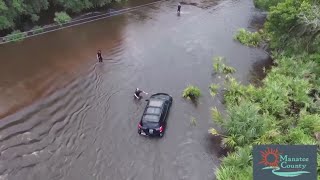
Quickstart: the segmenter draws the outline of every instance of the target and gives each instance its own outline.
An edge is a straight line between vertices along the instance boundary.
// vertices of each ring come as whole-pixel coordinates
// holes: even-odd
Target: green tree
[[[272,7],[275,6],[279,3],[285,1],[283,0],[254,0],[254,3],[256,7],[264,10],[269,10],[271,6]]]
[[[56,3],[63,7],[64,7],[65,10],[69,10],[73,12],[79,12],[85,9],[91,8],[93,5],[91,1],[89,0],[56,0]]]

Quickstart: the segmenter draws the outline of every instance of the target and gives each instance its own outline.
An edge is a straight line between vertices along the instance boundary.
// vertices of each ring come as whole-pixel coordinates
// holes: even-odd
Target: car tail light
[[[163,128],[164,127],[160,126],[159,131],[162,132],[163,132]]]
[[[138,125],[139,130],[140,129],[142,128],[142,127],[140,123]]]

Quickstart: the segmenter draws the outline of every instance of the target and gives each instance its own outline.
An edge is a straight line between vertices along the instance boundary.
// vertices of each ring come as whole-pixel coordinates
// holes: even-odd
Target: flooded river
[[[222,81],[217,77],[212,75],[212,57],[217,56],[226,56],[228,64],[238,69],[235,76],[244,83],[251,81],[257,66],[262,68],[266,58],[263,51],[243,46],[233,40],[233,35],[238,28],[251,26],[259,12],[254,9],[252,0],[226,0],[218,2],[203,1],[193,5],[183,5],[181,15],[176,15],[177,1],[164,1],[127,13],[86,24],[34,37],[17,43],[0,45],[0,110],[1,114],[0,127],[0,180],[115,180],[210,180],[215,179],[214,173],[220,162],[219,157],[221,153],[216,141],[211,139],[207,132],[208,128],[212,126],[209,109],[212,106],[222,107],[219,98],[212,99],[208,91],[208,84]],[[145,101],[133,102],[133,92],[136,86],[150,93],[166,92],[172,95],[174,100],[168,120],[168,128],[162,139],[140,137],[137,132],[137,125],[145,105]],[[203,94],[196,106],[181,97],[183,89],[190,84],[201,87]],[[109,59],[99,64],[95,58],[96,49],[101,49],[104,58]],[[196,117],[196,126],[190,125],[190,117]]]

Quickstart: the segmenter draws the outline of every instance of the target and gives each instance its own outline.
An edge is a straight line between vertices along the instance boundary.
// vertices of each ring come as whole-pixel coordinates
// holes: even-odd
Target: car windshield
[[[146,114],[153,114],[160,115],[161,111],[161,109],[157,107],[148,107],[146,111]]]
[[[158,123],[159,121],[159,116],[155,115],[144,115],[142,120],[143,122],[147,122]]]

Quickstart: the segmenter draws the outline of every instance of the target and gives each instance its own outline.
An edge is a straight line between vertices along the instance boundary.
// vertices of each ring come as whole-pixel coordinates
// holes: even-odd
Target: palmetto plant
[[[287,137],[287,140],[289,144],[296,144],[313,145],[317,145],[318,143],[313,137],[305,133],[304,130],[303,130],[299,128],[295,128],[291,129]]]
[[[263,115],[259,114],[260,108],[257,104],[252,103],[248,101],[244,101],[238,105],[229,106],[227,116],[223,119],[221,115],[216,108],[212,109],[213,118],[214,122],[218,123],[227,131],[227,135],[223,137],[223,146],[234,149],[239,146],[243,146],[248,144],[252,144],[256,139],[264,134],[264,132],[274,128],[274,124],[276,124],[273,119],[268,119]]]
[[[306,112],[302,113],[301,112],[301,116],[298,120],[297,128],[298,127],[304,131],[304,133],[308,134],[308,135],[312,136],[316,133],[320,132],[320,115],[318,114],[309,114]]]
[[[222,116],[220,112],[215,108],[211,109],[214,122],[219,124],[225,132],[223,136],[213,128],[209,130],[210,133],[222,137],[222,144],[232,150],[222,161],[221,167],[217,170],[216,175],[218,180],[242,180],[252,179],[252,160],[250,159],[251,145],[262,144],[304,144],[320,146],[320,53],[312,50],[313,54],[308,51],[304,52],[305,49],[309,50],[309,44],[315,50],[320,50],[320,4],[311,4],[311,1],[299,1],[283,0],[283,3],[279,3],[277,7],[272,7],[266,25],[266,34],[270,38],[271,48],[276,48],[272,53],[276,66],[270,70],[261,87],[247,86],[242,85],[230,76],[225,83],[226,89],[224,96],[227,108],[227,113]],[[251,34],[243,29],[238,32],[236,39],[246,44],[250,44]],[[214,64],[215,71],[223,69],[221,64]],[[318,149],[318,169],[320,169],[320,152]],[[320,170],[318,170],[318,176],[320,179]]]
[[[226,59],[224,57],[218,56],[213,59],[213,68],[216,73],[231,74],[237,71],[236,70],[236,69],[230,66],[227,66],[225,63]]]
[[[182,97],[183,96],[184,98],[191,99],[196,99],[200,97],[201,96],[201,92],[199,88],[195,86],[191,85],[188,86],[188,87],[184,89]]]
[[[251,150],[252,152],[252,147],[248,146],[244,146],[246,147],[239,148],[234,152],[233,153],[229,153],[228,156],[222,159],[221,167],[218,169],[216,173],[217,179],[222,180],[245,180],[252,179],[252,157]]]
[[[214,96],[216,95],[218,90],[220,86],[216,84],[211,84],[209,87],[210,94],[212,97],[216,97]]]

